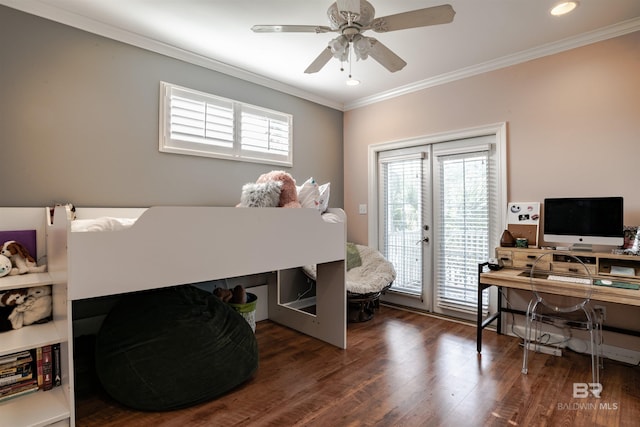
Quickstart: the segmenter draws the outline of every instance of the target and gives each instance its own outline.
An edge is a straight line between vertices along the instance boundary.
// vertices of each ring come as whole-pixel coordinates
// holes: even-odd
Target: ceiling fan
[[[447,4],[400,13],[374,19],[375,11],[374,7],[366,0],[336,0],[327,11],[330,26],[298,25],[254,25],[251,30],[257,33],[303,32],[327,33],[332,32],[341,34],[330,41],[328,45],[308,67],[304,73],[315,73],[321,70],[333,56],[343,62],[351,59],[350,54],[351,47],[357,59],[366,59],[369,55],[391,72],[399,71],[406,66],[406,62],[375,38],[361,34],[369,29],[379,33],[419,27],[449,23],[453,21],[455,13],[451,5]]]

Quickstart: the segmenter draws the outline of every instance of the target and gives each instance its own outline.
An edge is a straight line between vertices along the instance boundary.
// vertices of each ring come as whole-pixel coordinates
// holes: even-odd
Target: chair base
[[[392,285],[390,284],[380,291],[363,294],[358,294],[350,292],[347,292],[347,317],[349,323],[356,323],[370,321],[374,316],[375,310],[379,309],[380,305],[379,297]]]
[[[373,318],[375,309],[379,307],[379,300],[380,292],[364,294],[354,294],[348,293],[347,297],[348,313],[348,322],[353,323],[365,322],[370,320]]]

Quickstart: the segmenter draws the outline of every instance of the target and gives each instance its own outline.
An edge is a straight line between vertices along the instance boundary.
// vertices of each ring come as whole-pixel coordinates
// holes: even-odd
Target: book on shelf
[[[0,402],[26,394],[34,392],[39,390],[36,378],[27,381],[13,384],[0,388]]]
[[[36,361],[36,370],[37,380],[39,387],[43,387],[43,376],[42,355],[42,347],[39,347],[34,350],[35,351]]]
[[[15,397],[38,389],[49,390],[55,386],[61,385],[61,376],[60,343],[50,345],[46,345],[27,351],[6,355],[0,357],[0,401],[10,397]]]
[[[5,355],[0,357],[0,366],[8,365],[13,362],[20,363],[27,359],[31,359],[32,357],[30,351],[26,350],[19,352]]]
[[[34,375],[34,363],[32,355],[28,350],[0,356],[0,401],[22,394],[32,391],[35,385],[37,390],[37,381]]]
[[[8,368],[0,367],[0,379],[11,377],[17,375],[28,374],[32,373],[32,362],[25,362],[25,363]]]
[[[42,347],[42,365],[43,377],[42,390],[50,390],[53,386],[53,370],[52,349],[52,345],[47,345]]]
[[[28,372],[18,373],[5,377],[0,378],[0,387],[11,385],[15,383],[32,380],[33,378],[33,373],[30,369]],[[37,378],[36,381],[37,383]]]
[[[23,358],[19,359],[20,363],[14,363],[17,361],[9,362],[5,365],[0,365],[0,388],[12,385],[12,384],[30,380],[34,378],[33,369],[33,362],[31,357],[27,358]]]
[[[33,357],[31,353],[27,351],[28,355],[23,355],[15,360],[9,361],[4,363],[0,362],[0,374],[3,370],[8,369],[17,366],[24,365],[22,364],[27,363],[33,361]]]
[[[61,362],[60,343],[52,344],[53,362],[53,386],[55,387],[61,385]]]

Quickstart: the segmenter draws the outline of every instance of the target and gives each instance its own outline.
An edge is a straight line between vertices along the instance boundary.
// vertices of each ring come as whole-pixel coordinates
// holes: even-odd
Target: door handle
[[[428,243],[429,242],[429,238],[428,237],[424,237],[424,238],[416,242],[416,244],[424,243]]]

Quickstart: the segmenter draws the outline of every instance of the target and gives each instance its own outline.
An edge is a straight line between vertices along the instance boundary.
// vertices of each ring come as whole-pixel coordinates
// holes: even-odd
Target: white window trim
[[[293,163],[293,115],[213,95],[161,81],[160,85],[159,132],[159,152],[215,158],[292,167]],[[200,101],[210,101],[215,104],[229,104],[233,112],[233,133],[230,147],[180,139],[171,137],[171,115],[170,104],[172,91],[176,91],[188,98]],[[243,111],[249,111],[253,114],[257,114],[261,117],[272,120],[277,120],[285,123],[287,144],[286,154],[282,155],[277,153],[242,149],[242,141],[241,132]]]

